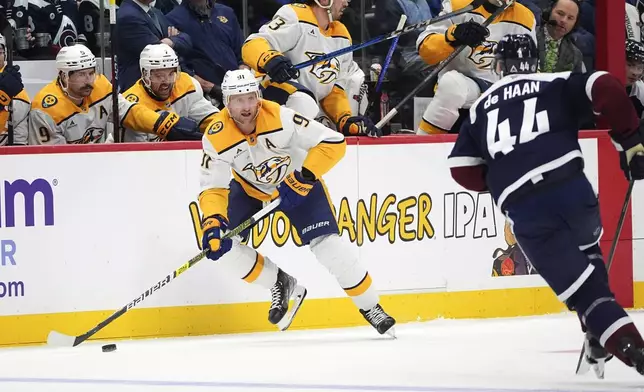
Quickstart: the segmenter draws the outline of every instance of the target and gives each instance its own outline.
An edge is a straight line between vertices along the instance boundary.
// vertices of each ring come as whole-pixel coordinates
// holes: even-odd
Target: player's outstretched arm
[[[484,192],[488,190],[485,178],[487,170],[487,166],[479,145],[473,137],[471,132],[475,131],[476,124],[472,124],[469,116],[464,123],[460,131],[455,145],[448,158],[448,162],[452,177],[459,185],[469,190],[479,192]]]
[[[231,172],[230,163],[222,159],[217,152],[208,138],[208,134],[205,133],[202,140],[203,153],[200,170],[200,184],[199,205],[204,217],[215,216],[220,216],[227,220],[228,201],[229,193],[229,184],[231,177]]]
[[[296,77],[289,75],[295,71],[290,61],[282,54],[293,49],[300,38],[301,32],[299,24],[299,19],[293,7],[294,6],[286,5],[279,10],[275,15],[273,20],[261,27],[258,33],[251,34],[246,40],[242,48],[242,59],[244,63],[248,65],[256,71],[263,73],[267,73],[272,79],[280,83]]]
[[[195,78],[189,77],[191,78],[195,89],[194,93],[188,95],[189,103],[188,101],[189,110],[188,117],[197,122],[201,133],[205,132],[214,116],[219,113],[219,109],[212,105],[212,103],[204,97],[202,88],[199,82]]]

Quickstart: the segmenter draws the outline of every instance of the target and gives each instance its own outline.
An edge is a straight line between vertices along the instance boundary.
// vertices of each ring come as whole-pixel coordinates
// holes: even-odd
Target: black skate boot
[[[585,374],[592,367],[596,375],[600,379],[604,379],[605,363],[613,358],[613,355],[608,352],[605,348],[601,346],[600,342],[589,333],[591,332],[587,332],[584,344],[583,358],[580,358],[577,370],[577,374]]]
[[[367,321],[381,334],[387,333],[391,337],[395,338],[395,331],[393,327],[396,323],[395,319],[387,314],[378,303],[371,309],[366,311],[361,309],[360,308],[360,312]]]
[[[269,310],[268,319],[272,324],[276,324],[280,330],[286,330],[290,325],[301,304],[305,297],[307,292],[304,287],[297,285],[297,280],[280,269],[279,268],[275,285],[271,289],[271,294],[272,300]],[[289,311],[289,299],[295,300],[290,312]]]

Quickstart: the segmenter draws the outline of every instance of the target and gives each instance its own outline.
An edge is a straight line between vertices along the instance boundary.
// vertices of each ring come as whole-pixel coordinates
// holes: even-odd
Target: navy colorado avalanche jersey
[[[542,179],[542,174],[555,169],[577,158],[583,160],[578,140],[578,118],[586,111],[591,110],[592,99],[590,93],[594,80],[606,73],[600,72],[592,74],[573,74],[566,72],[546,74],[519,74],[506,76],[488,89],[471,107],[468,119],[464,123],[448,161],[451,168],[487,165],[485,183],[500,208],[510,194],[529,181],[537,182]]]

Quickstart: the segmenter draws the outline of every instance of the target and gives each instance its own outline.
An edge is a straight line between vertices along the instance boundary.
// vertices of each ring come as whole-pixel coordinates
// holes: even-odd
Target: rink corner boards
[[[439,318],[484,318],[529,316],[566,312],[566,307],[558,301],[554,294],[547,287],[502,287],[479,286],[479,279],[465,289],[440,289],[414,292],[382,292],[381,303],[400,323],[429,321]],[[96,339],[121,339],[167,337],[277,331],[267,320],[268,303],[261,297],[242,302],[198,305],[165,306],[133,309],[96,335]],[[21,300],[36,301],[38,311],[27,310],[19,305],[11,306],[6,298],[0,298],[0,346],[44,344],[50,330],[77,335],[87,331],[114,312],[105,302],[86,304],[68,304],[68,309],[105,309],[98,311],[61,312],[49,303],[46,296],[31,291]],[[614,274],[619,277],[611,281],[620,301],[627,307],[644,308],[644,267],[632,261],[640,259],[633,238],[638,238],[638,222],[644,222],[644,216],[639,219],[635,193],[633,219],[626,224],[620,244]],[[363,326],[367,324],[349,298],[315,298],[314,294],[303,305],[290,330]],[[68,154],[77,153],[93,155],[97,153],[133,153],[148,158],[145,153],[157,151],[201,150],[201,142],[66,146],[20,147],[0,148],[0,157],[41,154]],[[605,188],[603,184],[621,175],[619,168],[606,162],[617,162],[617,158],[606,132],[587,132],[583,138],[597,138],[598,161],[594,163],[598,168],[600,189],[612,188],[612,182]],[[605,230],[602,246],[606,253],[614,232],[623,194],[621,189],[600,193]],[[406,144],[433,143],[454,143],[455,136],[394,136],[376,140],[370,138],[348,139],[348,145],[396,145],[408,152]],[[81,282],[68,289],[80,293],[90,285]],[[187,249],[193,249],[192,231],[187,230]],[[25,278],[33,279],[37,270],[25,270]],[[109,272],[116,266],[108,264],[104,271],[116,276],[119,271]],[[489,264],[486,264],[486,276],[477,276],[481,280],[489,278]],[[171,269],[182,260],[167,260]],[[489,263],[490,254],[481,255],[484,263]],[[180,295],[181,291],[168,287],[163,289]],[[118,307],[132,298],[121,298]],[[63,173],[57,179],[66,180],[68,175]],[[67,255],[67,261],[74,261],[74,255]],[[33,232],[24,230],[24,239]],[[372,159],[367,153],[359,159]],[[151,274],[148,280],[154,280],[157,274]],[[12,240],[21,239],[22,231]],[[64,182],[56,192],[62,193]],[[410,274],[427,273],[411,270]],[[194,288],[203,291],[205,285]],[[23,268],[19,259],[17,268]],[[28,291],[34,286],[25,286]]]

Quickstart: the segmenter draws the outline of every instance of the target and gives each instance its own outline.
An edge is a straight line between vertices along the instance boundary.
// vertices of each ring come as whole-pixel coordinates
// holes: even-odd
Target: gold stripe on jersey
[[[270,45],[266,39],[259,37],[250,40],[244,43],[242,47],[242,59],[244,63],[251,66],[255,71],[259,71],[261,67],[260,61],[265,53],[271,51],[272,49]]]
[[[324,36],[336,38],[343,38],[349,40],[351,44],[351,37],[345,25],[338,21],[332,21],[326,30],[322,30],[319,26],[317,19],[311,7],[304,4],[289,4],[288,6],[292,8],[298,17],[299,22],[312,25],[318,28]]]
[[[257,136],[273,132],[282,129],[282,125],[280,113],[281,113],[281,106],[277,103],[266,100],[262,100],[260,112],[257,118],[256,130],[255,132]]]
[[[253,283],[260,275],[263,270],[265,261],[264,260],[264,256],[257,252],[256,253],[256,260],[253,266],[249,272],[242,279],[248,283]]]
[[[347,114],[351,116],[351,107],[346,92],[342,88],[335,84],[332,91],[324,98],[319,102],[322,108],[336,125],[340,119]]]
[[[81,106],[76,105],[63,91],[59,84],[57,79],[51,82],[38,92],[34,98],[32,105],[33,109],[41,110],[52,118],[55,123],[59,124],[68,119],[77,113],[88,112],[90,107],[103,100],[111,94],[112,87],[110,83],[103,74],[98,74],[93,89],[89,97],[85,98]]]
[[[232,170],[233,177],[242,187],[242,188],[247,195],[255,199],[262,201],[269,201],[273,199],[273,196],[261,191],[251,183],[245,179],[234,170]]]
[[[144,105],[136,104],[132,105],[123,118],[122,125],[130,129],[140,132],[158,134],[155,125],[160,116],[161,115],[152,110],[145,107]]]
[[[158,111],[167,110],[173,104],[184,97],[196,91],[192,78],[188,74],[181,72],[178,76],[170,96],[165,100],[159,100],[150,95],[147,91],[141,78],[131,87],[122,94],[129,102],[141,104],[152,110]]]
[[[333,168],[344,156],[346,152],[346,142],[344,139],[340,142],[321,142],[316,146],[310,149],[304,161],[302,166],[306,168],[310,171],[319,179]]]
[[[204,217],[207,217],[215,215],[222,215],[227,221],[228,217],[227,214],[230,189],[214,188],[201,192],[198,199],[200,208]]]

